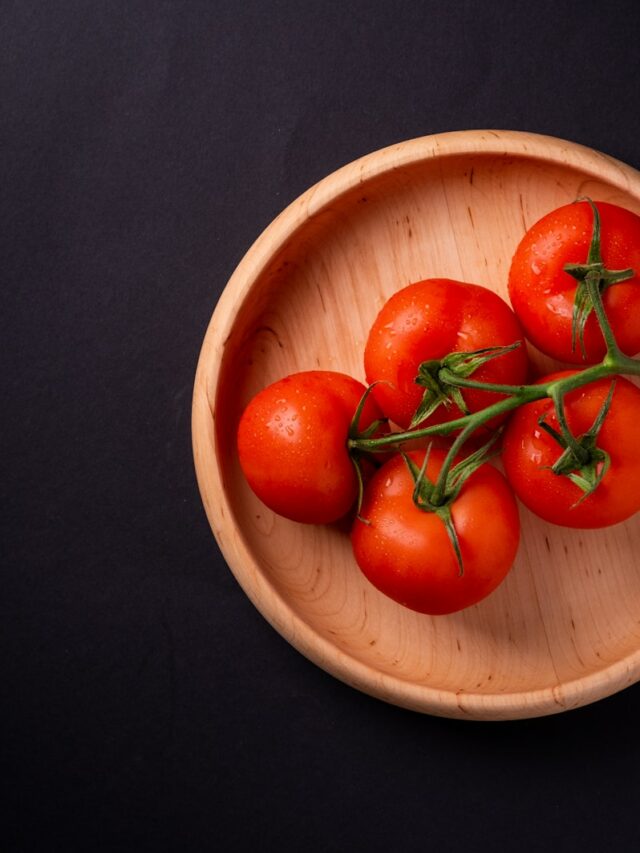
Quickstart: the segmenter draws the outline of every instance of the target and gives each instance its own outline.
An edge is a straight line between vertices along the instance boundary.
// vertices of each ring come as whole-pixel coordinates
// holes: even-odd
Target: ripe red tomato
[[[352,508],[358,492],[357,475],[347,449],[349,426],[366,387],[346,374],[327,371],[308,371],[293,374],[265,388],[252,399],[242,415],[238,429],[237,442],[241,467],[249,484],[258,497],[275,512],[292,520],[309,523],[329,523],[342,517]],[[373,399],[369,395],[358,426],[363,430],[382,416]]]
[[[354,521],[351,538],[356,561],[368,580],[383,593],[408,608],[433,615],[450,613],[473,605],[491,593],[505,577],[514,561],[519,541],[519,518],[515,498],[504,477],[489,464],[484,464],[468,478],[451,507],[452,520],[458,535],[464,569],[461,575],[454,550],[442,520],[432,512],[421,511],[413,502],[414,480],[403,458],[398,454],[383,465],[367,485],[360,514],[367,523],[358,518]],[[434,482],[446,454],[440,450],[431,450],[426,475]],[[424,451],[414,451],[409,454],[419,467],[424,461]]]
[[[474,380],[502,384],[521,384],[526,380],[528,361],[522,330],[517,319],[505,301],[492,291],[478,285],[438,278],[413,283],[393,294],[380,311],[369,333],[364,354],[365,371],[368,383],[378,382],[372,392],[384,414],[403,429],[408,428],[426,390],[415,382],[422,362],[441,359],[452,352],[468,352],[488,347],[505,346],[522,341],[517,349],[486,362],[469,377]],[[469,412],[475,412],[501,399],[502,395],[480,390],[466,389],[461,393]],[[455,419],[464,413],[453,403],[449,408],[441,406],[419,425],[425,426]]]
[[[593,212],[588,202],[582,201],[563,206],[547,214],[528,230],[515,251],[509,273],[509,292],[512,305],[524,328],[527,338],[541,351],[561,361],[576,364],[598,363],[605,356],[605,344],[594,312],[588,317],[584,331],[585,359],[579,343],[572,350],[572,318],[577,282],[563,267],[567,264],[582,264],[586,263],[593,230]],[[616,270],[631,268],[639,275],[606,288],[603,294],[604,307],[620,348],[631,357],[640,350],[640,217],[622,207],[599,201],[595,203],[600,216],[602,261],[607,269]]]
[[[573,528],[595,528],[608,526],[625,520],[640,509],[640,446],[637,440],[637,426],[640,422],[640,390],[626,379],[617,376],[611,405],[597,440],[597,446],[610,455],[610,468],[593,493],[576,505],[583,494],[582,490],[566,476],[556,474],[549,470],[563,452],[561,446],[538,424],[541,417],[554,429],[559,430],[552,400],[544,399],[523,406],[514,412],[507,425],[503,441],[502,459],[507,477],[520,500],[533,512],[549,522]],[[565,411],[569,428],[574,436],[579,437],[590,429],[611,389],[611,379],[603,379],[566,394]],[[545,382],[576,372],[566,371],[545,377],[538,381]]]

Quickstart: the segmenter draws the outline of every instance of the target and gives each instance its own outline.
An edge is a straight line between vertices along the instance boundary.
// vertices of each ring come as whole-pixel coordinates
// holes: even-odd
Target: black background
[[[1,2],[0,50],[2,451],[1,689],[6,850],[306,850],[313,851],[638,850],[640,687],[557,717],[508,723],[465,723],[423,716],[383,704],[340,683],[311,664],[274,632],[244,596],[217,550],[200,503],[191,458],[189,406],[198,351],[217,298],[245,251],[276,214],[315,181],[360,155],[407,138],[462,128],[508,128],[545,133],[584,143],[640,168],[640,6],[635,3],[522,2],[303,2],[254,0],[206,2],[88,2]]]

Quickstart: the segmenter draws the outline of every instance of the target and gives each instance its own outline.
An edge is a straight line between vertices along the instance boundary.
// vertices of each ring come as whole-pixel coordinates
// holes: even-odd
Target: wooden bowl
[[[502,586],[481,604],[451,616],[429,617],[407,610],[380,594],[360,573],[349,550],[348,525],[306,526],[273,515],[249,490],[240,471],[235,446],[236,425],[244,405],[263,386],[294,371],[319,368],[343,371],[363,381],[362,352],[368,329],[383,302],[398,288],[422,278],[439,276],[479,283],[507,298],[507,275],[512,253],[525,230],[549,210],[583,195],[618,203],[640,213],[640,175],[635,170],[600,153],[559,139],[518,132],[471,131],[442,134],[408,141],[365,156],[324,179],[291,204],[257,239],[231,278],[214,313],[204,341],[195,381],[192,422],[195,463],[202,498],[216,539],[234,575],[260,612],[299,651],[341,680],[383,700],[418,711],[458,718],[494,720],[537,716],[564,711],[607,696],[638,680],[640,669],[640,517],[604,531],[574,531],[546,524],[521,507],[523,534],[517,563]],[[534,352],[540,368],[556,366]]]

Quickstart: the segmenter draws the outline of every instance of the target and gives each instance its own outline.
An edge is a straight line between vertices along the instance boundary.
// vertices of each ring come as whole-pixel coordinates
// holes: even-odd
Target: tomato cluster
[[[633,431],[640,418],[640,389],[616,373],[640,373],[629,357],[640,351],[640,282],[633,271],[640,270],[640,217],[614,205],[585,200],[558,209],[545,216],[525,234],[512,259],[507,285],[513,309],[493,291],[475,284],[437,278],[412,283],[396,291],[383,306],[370,329],[363,356],[367,386],[347,375],[319,370],[295,373],[263,389],[248,405],[239,422],[237,441],[240,463],[249,485],[263,502],[280,515],[302,523],[331,523],[353,512],[351,540],[356,563],[374,587],[408,608],[433,615],[453,612],[479,602],[498,586],[514,563],[521,533],[516,497],[542,520],[571,527],[599,527],[618,523],[640,510],[640,448]],[[562,369],[526,386],[531,371],[526,340],[561,362],[586,366],[584,371]],[[499,443],[505,475],[488,462]],[[403,452],[404,442],[421,448]]]

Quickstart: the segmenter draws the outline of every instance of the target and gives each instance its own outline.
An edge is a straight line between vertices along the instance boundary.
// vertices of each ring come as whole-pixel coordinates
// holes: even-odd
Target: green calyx
[[[575,350],[577,341],[579,341],[583,359],[587,359],[584,338],[584,331],[588,317],[596,309],[596,303],[594,299],[594,288],[598,289],[600,295],[610,286],[632,278],[635,274],[633,269],[629,268],[624,270],[609,270],[604,266],[601,253],[601,235],[599,210],[590,198],[585,198],[592,208],[593,214],[593,230],[586,263],[582,264],[566,264],[563,269],[578,282],[574,302],[572,318],[572,349]]]
[[[348,432],[348,441],[354,441],[371,438],[381,426],[387,423],[387,419],[382,419],[374,420],[368,427],[363,430],[360,429],[360,420],[367,400],[377,383],[374,382],[366,388],[359,401],[354,414],[351,420]]]
[[[426,472],[431,450],[431,443],[428,447],[422,464],[420,468],[411,457],[402,452],[402,456],[414,482],[413,503],[421,511],[434,513],[443,522],[455,554],[459,569],[459,576],[465,572],[458,535],[452,518],[451,507],[458,496],[464,484],[475,471],[496,453],[491,450],[500,433],[495,433],[487,443],[448,469],[443,467],[441,473],[444,477],[444,483],[439,479],[433,484],[429,479]]]
[[[563,451],[550,470],[558,476],[566,476],[583,492],[573,506],[578,505],[594,492],[605,476],[610,466],[610,457],[608,453],[597,446],[597,439],[611,405],[615,386],[615,379],[611,384],[608,394],[591,427],[587,432],[577,438],[568,433],[564,413],[558,418],[562,428],[560,432],[545,422],[544,415],[538,420],[539,425],[559,444]],[[555,406],[559,414],[558,400]]]
[[[469,352],[453,352],[442,359],[429,360],[421,363],[415,382],[426,390],[410,424],[410,430],[416,427],[442,406],[448,409],[455,404],[464,415],[468,415],[469,411],[457,380],[467,379],[480,367],[487,362],[510,352],[520,346],[520,341],[516,341],[512,345],[488,347]]]

